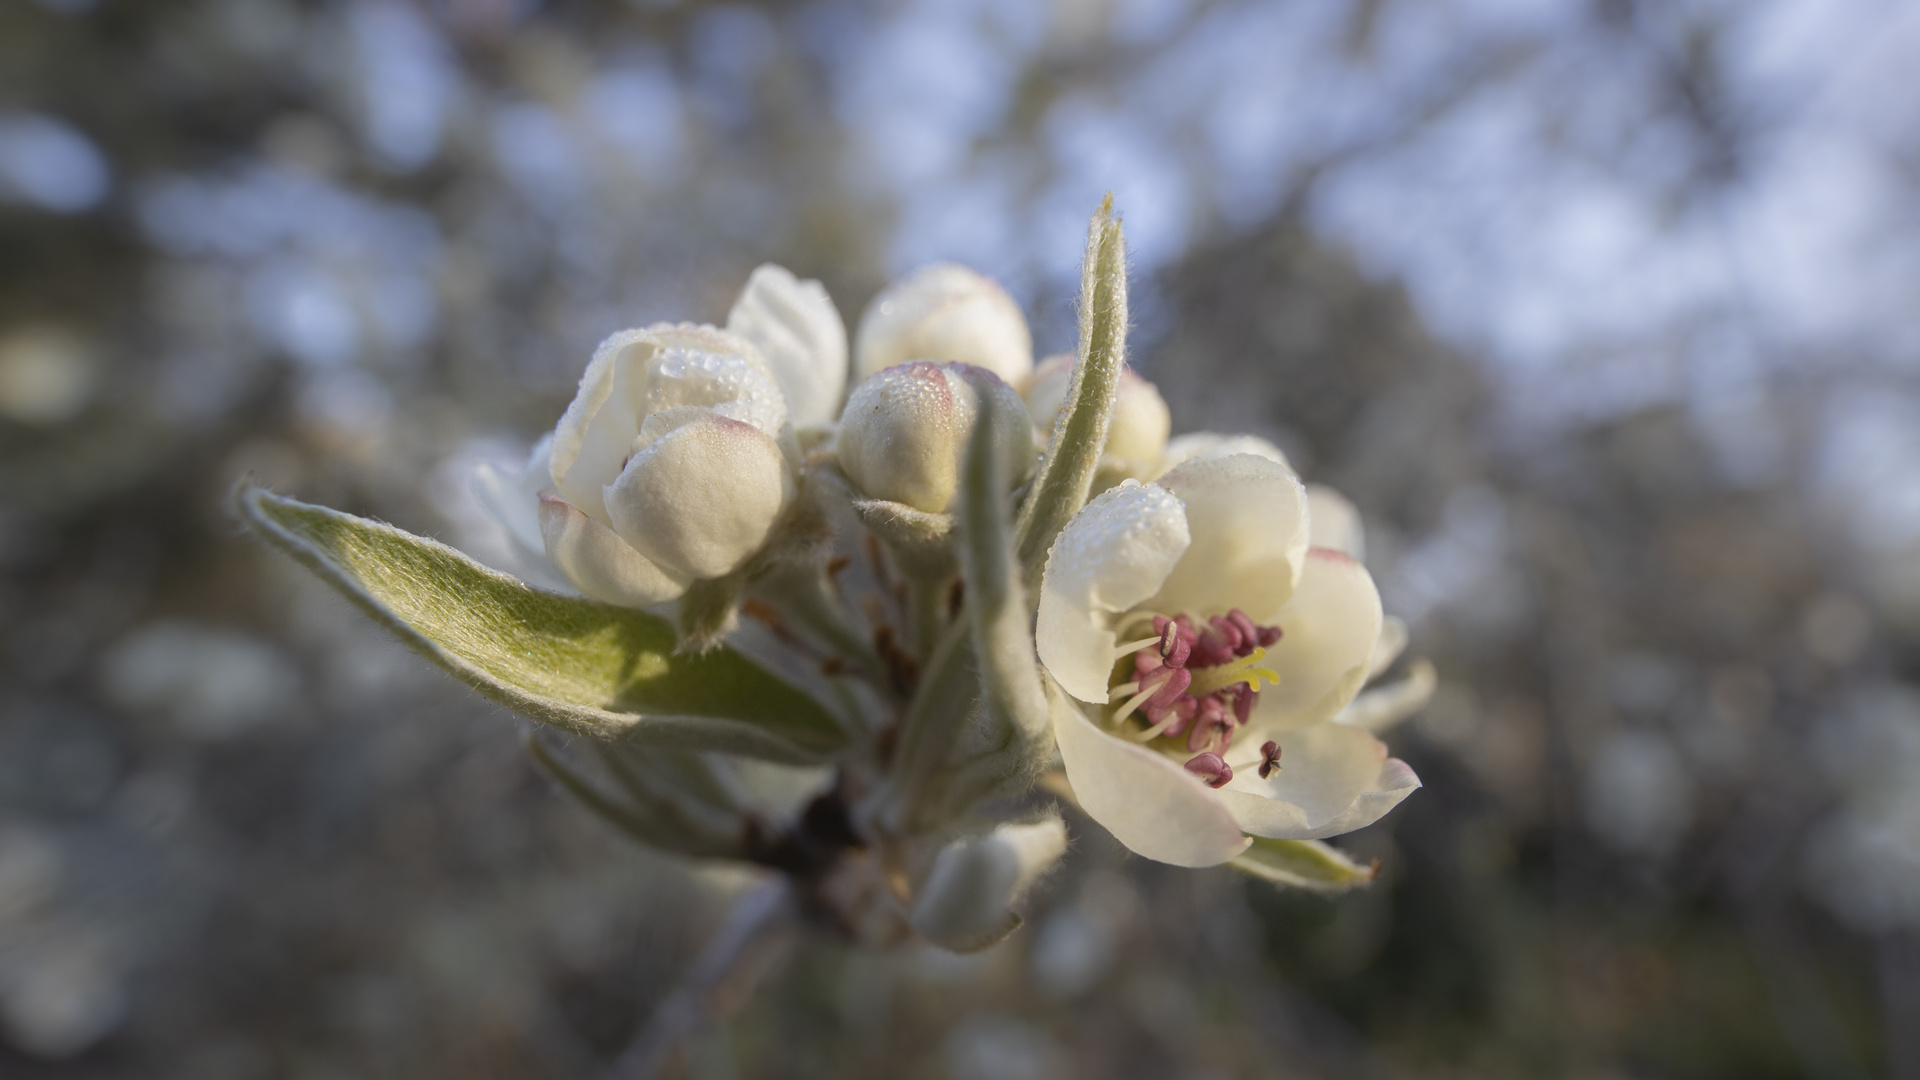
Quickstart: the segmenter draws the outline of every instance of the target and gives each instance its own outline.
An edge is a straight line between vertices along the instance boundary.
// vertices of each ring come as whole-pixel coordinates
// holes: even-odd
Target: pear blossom
[[[999,407],[987,411],[990,418],[1020,417],[1021,401],[1011,387],[990,372],[960,364],[919,361],[888,368],[862,381],[853,391],[841,421],[836,448],[841,468],[861,494],[936,514],[948,511],[957,487],[961,458],[981,410],[976,393],[990,393],[999,399]],[[1008,468],[1006,487],[1012,489],[1030,468],[1034,454],[1032,433],[1025,423],[1001,421],[992,432],[1001,445],[998,458]]]
[[[1196,457],[1149,483],[1130,480],[1097,496],[1065,527],[1051,550],[1041,589],[1036,636],[1039,657],[1063,693],[1053,694],[1054,731],[1068,780],[1083,808],[1135,853],[1180,866],[1224,863],[1248,848],[1252,837],[1317,840],[1372,824],[1420,784],[1412,770],[1362,726],[1334,722],[1371,676],[1386,622],[1372,578],[1356,559],[1337,548],[1313,546],[1308,489],[1286,465],[1258,454]]]
[[[1020,385],[1033,369],[1033,346],[1027,322],[1017,303],[994,281],[968,268],[952,263],[928,265],[883,290],[871,303],[862,317],[855,341],[855,373],[860,380],[888,367],[917,360],[952,361],[987,369],[1011,385]]]
[[[503,525],[532,583],[564,582],[594,600],[635,607],[675,600],[694,582],[734,574],[761,550],[796,497],[799,454],[793,425],[830,423],[844,393],[847,361],[846,331],[824,288],[769,263],[755,270],[730,312],[727,330],[696,324],[662,324],[614,333],[597,348],[563,417],[516,476],[485,465],[475,475],[475,494]]]
[[[481,468],[475,494],[499,519],[532,584],[563,583],[594,601],[643,609],[678,600],[675,611],[608,613],[578,597],[528,589],[425,538],[250,488],[235,498],[249,522],[454,676],[534,720],[589,741],[610,788],[537,739],[528,750],[579,801],[641,842],[681,854],[756,864],[787,879],[776,891],[869,941],[916,935],[956,952],[987,948],[1017,928],[1023,897],[1070,846],[1058,814],[1017,810],[1017,800],[1060,760],[1077,803],[1135,853],[1177,865],[1233,864],[1271,882],[1337,890],[1365,882],[1367,872],[1326,846],[1253,842],[1318,840],[1375,822],[1421,783],[1375,736],[1432,693],[1430,666],[1394,687],[1360,693],[1405,647],[1406,626],[1387,617],[1365,566],[1359,512],[1333,489],[1304,485],[1271,442],[1207,433],[1171,438],[1168,406],[1151,383],[1126,369],[1126,250],[1110,199],[1092,218],[1083,270],[1079,351],[1035,367],[1026,319],[1000,286],[962,266],[929,266],[884,291],[867,311],[854,342],[851,395],[847,333],[824,288],[770,264],[754,271],[721,327],[669,322],[615,333],[597,347],[564,414],[519,469]],[[779,806],[756,791],[754,760],[795,767]],[[782,905],[757,901],[736,910],[748,924]]]
[[[755,347],[734,334],[708,326],[666,324],[614,334],[597,349],[574,400],[554,431],[550,454],[552,490],[539,496],[539,521],[545,551],[557,570],[587,597],[635,607],[675,599],[695,580],[717,578],[736,570],[758,551],[796,494],[797,454],[783,396]]]
[[[1116,391],[1101,459],[1101,474],[1112,483],[1128,477],[1145,479],[1165,471],[1160,465],[1168,448],[1171,419],[1168,406],[1156,386],[1129,368],[1123,368]],[[1075,356],[1061,353],[1044,361],[1033,372],[1022,392],[1034,425],[1042,432],[1050,432],[1066,400],[1071,384]]]

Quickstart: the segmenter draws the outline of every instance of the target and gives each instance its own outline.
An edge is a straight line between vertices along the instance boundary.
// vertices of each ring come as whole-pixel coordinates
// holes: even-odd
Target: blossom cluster
[[[551,620],[553,633],[503,659],[392,599],[375,612],[458,675],[536,719],[592,736],[619,795],[578,772],[563,751],[532,739],[534,755],[585,802],[647,843],[692,855],[746,859],[787,873],[842,925],[858,932],[914,932],[953,949],[983,948],[1013,929],[1020,895],[1066,850],[1066,823],[1042,793],[1065,800],[1141,857],[1194,868],[1227,863],[1284,883],[1339,889],[1370,875],[1321,841],[1377,821],[1420,784],[1377,734],[1424,702],[1434,679],[1422,663],[1402,683],[1362,693],[1402,652],[1406,627],[1386,615],[1364,559],[1359,513],[1334,490],[1304,483],[1273,444],[1252,435],[1171,432],[1169,409],[1154,385],[1125,365],[1126,263],[1119,221],[1104,207],[1089,234],[1078,351],[1037,362],[1021,307],[994,281],[956,264],[923,267],[875,297],[851,337],[825,287],[770,264],[753,271],[722,325],[660,324],[613,334],[593,354],[565,413],[518,473],[483,467],[476,490],[510,535],[538,594],[491,581],[522,635]],[[670,630],[675,645],[637,685],[634,658],[613,656],[606,692],[557,686],[599,661],[566,651],[609,606]],[[788,806],[755,788],[754,757],[824,766],[818,786]],[[552,649],[554,659],[513,667],[530,652]]]

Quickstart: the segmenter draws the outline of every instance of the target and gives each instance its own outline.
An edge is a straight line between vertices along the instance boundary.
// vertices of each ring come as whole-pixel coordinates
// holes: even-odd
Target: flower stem
[[[656,1009],[605,1075],[603,1080],[649,1080],[661,1073],[682,1041],[706,1019],[715,993],[758,947],[767,942],[791,912],[791,890],[785,877],[777,874],[738,895],[723,922],[673,992]]]

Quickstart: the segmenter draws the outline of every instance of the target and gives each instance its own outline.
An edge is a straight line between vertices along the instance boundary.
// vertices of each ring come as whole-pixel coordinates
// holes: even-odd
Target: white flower
[[[1032,433],[1023,421],[1019,395],[990,372],[975,369],[971,387],[966,365],[917,362],[887,368],[859,383],[850,397],[841,420],[836,447],[841,468],[864,496],[904,504],[928,513],[946,513],[957,488],[960,463],[980,410],[975,391],[994,394],[1000,401],[989,415],[1011,421],[999,424],[1000,460],[1008,466],[1007,489],[1015,486],[1031,466],[1034,455]]]
[[[1222,863],[1246,849],[1252,836],[1315,840],[1357,829],[1378,819],[1420,784],[1415,774],[1366,729],[1333,722],[1371,675],[1384,624],[1378,593],[1366,568],[1342,551],[1311,546],[1308,491],[1285,465],[1262,456],[1237,454],[1194,459],[1150,484],[1129,481],[1095,498],[1063,531],[1051,551],[1041,590],[1037,635],[1039,657],[1067,696],[1054,694],[1055,733],[1069,780],[1082,807],[1135,853],[1187,867]]]
[[[1160,465],[1168,449],[1171,422],[1168,406],[1155,386],[1129,368],[1123,368],[1116,391],[1101,461],[1102,472],[1119,479],[1126,477],[1145,479],[1165,471]],[[1036,368],[1022,393],[1034,424],[1042,433],[1050,433],[1070,390],[1075,359],[1070,353],[1050,357]]]
[[[663,324],[614,334],[597,348],[573,401],[552,435],[551,493],[540,495],[539,522],[545,551],[557,570],[585,596],[635,607],[678,598],[695,579],[718,578],[737,569],[758,552],[795,495],[796,452],[783,396],[756,347],[736,335],[709,326]]]
[[[969,364],[991,371],[1010,385],[1019,385],[1033,369],[1032,341],[1027,323],[1017,304],[997,283],[970,269],[953,264],[933,264],[884,289],[869,306],[861,320],[855,343],[856,379],[863,379],[888,367],[916,360],[950,361]]]
[[[791,422],[797,427],[830,425],[838,414],[847,379],[848,345],[844,324],[821,282],[800,280],[777,264],[763,264],[753,272],[729,314],[726,328],[756,346],[784,396]]]
[[[692,324],[665,324],[613,334],[597,348],[570,406],[554,432],[542,439],[517,477],[483,464],[474,477],[476,493],[507,530],[531,583],[543,586],[563,580],[591,598],[632,607],[677,599],[693,581],[725,576],[757,553],[795,495],[797,448],[792,425],[830,425],[845,391],[847,360],[846,330],[823,286],[768,263],[754,270],[729,314],[727,330]]]

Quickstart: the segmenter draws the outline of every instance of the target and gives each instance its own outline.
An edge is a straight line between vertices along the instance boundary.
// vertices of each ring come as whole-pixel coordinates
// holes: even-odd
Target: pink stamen
[[[1203,778],[1210,787],[1217,789],[1230,782],[1233,776],[1233,770],[1223,758],[1214,753],[1202,753],[1188,760],[1183,766],[1189,771]]]
[[[1259,778],[1266,781],[1272,773],[1280,769],[1281,748],[1275,741],[1269,740],[1261,746],[1261,758],[1258,769]]]
[[[1199,624],[1189,616],[1152,616],[1154,638],[1129,643],[1136,679],[1113,687],[1113,696],[1128,698],[1114,717],[1116,721],[1138,710],[1149,726],[1132,736],[1142,742],[1165,736],[1184,737],[1189,753],[1222,755],[1232,743],[1235,731],[1249,722],[1258,698],[1255,682],[1237,681],[1195,693],[1196,672],[1243,661],[1257,650],[1280,640],[1280,628],[1259,626],[1243,611],[1237,608]]]

